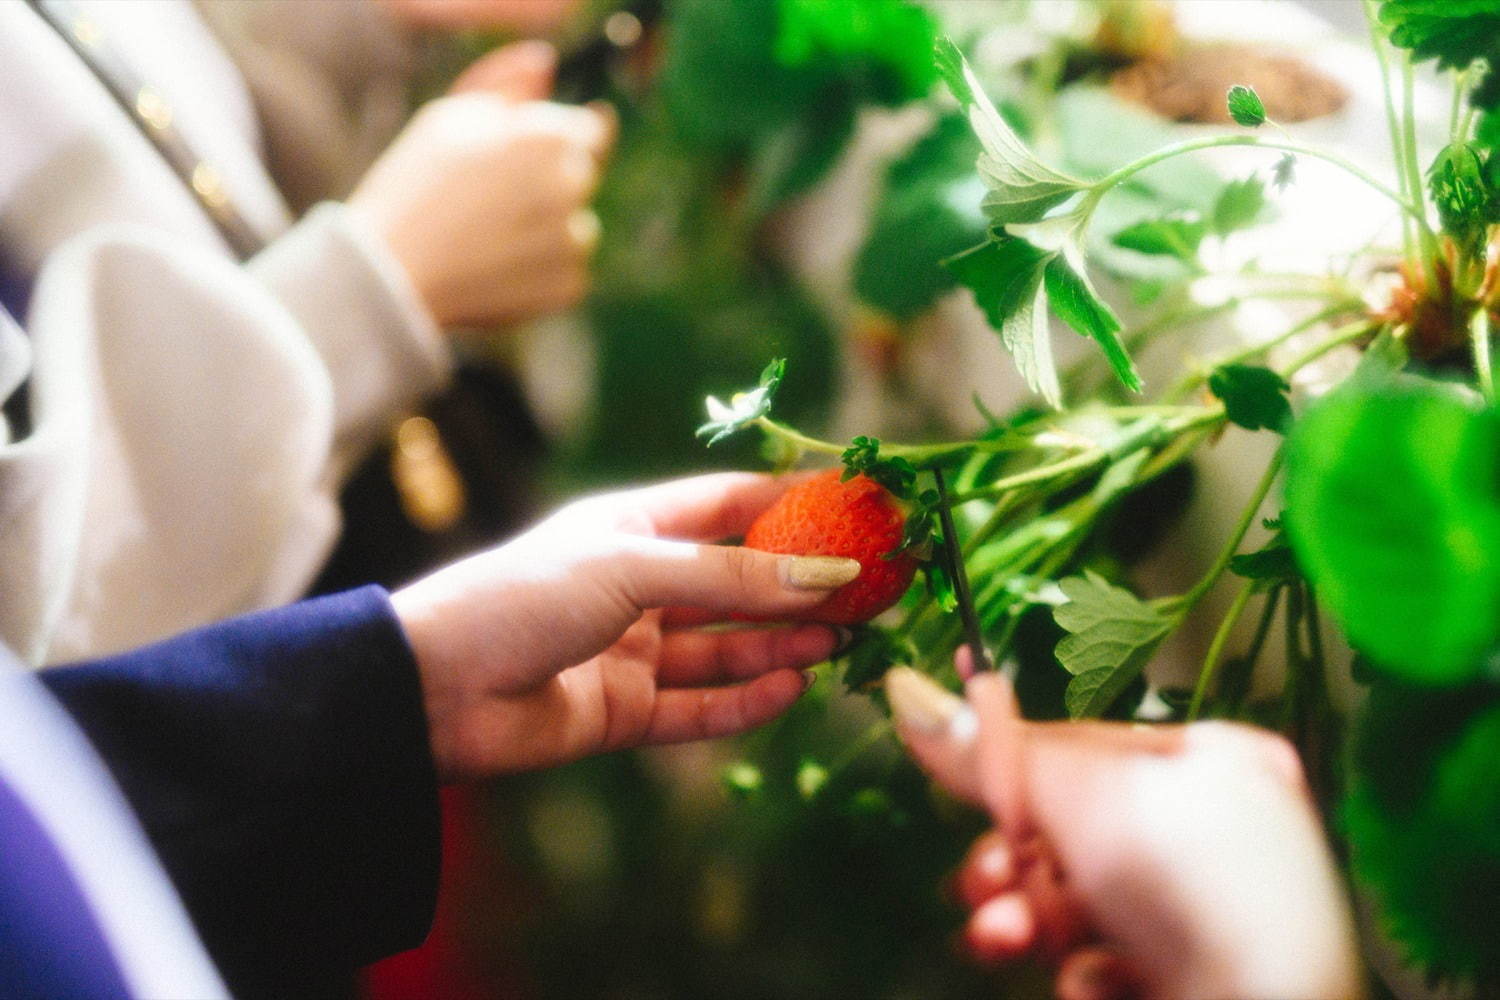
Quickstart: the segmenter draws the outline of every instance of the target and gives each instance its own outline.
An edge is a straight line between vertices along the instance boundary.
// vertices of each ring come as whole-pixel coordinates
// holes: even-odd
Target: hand
[[[960,899],[973,910],[965,935],[975,956],[995,962],[1035,952],[1060,965],[1056,990],[1066,1000],[1120,997],[1352,998],[1362,995],[1351,919],[1295,754],[1281,738],[1251,727],[1213,722],[1182,726],[1146,726],[1093,722],[1029,723],[1019,719],[1008,680],[988,674],[969,681],[967,705],[920,674],[905,669],[888,675],[887,688],[901,735],[924,768],[954,793],[990,809],[999,829],[976,842],[957,878]]]
[[[383,5],[399,20],[414,28],[461,29],[504,29],[530,35],[550,32],[562,25],[579,5],[579,0],[382,0]]]
[[[348,203],[387,243],[437,322],[442,326],[509,324],[576,304],[587,288],[587,262],[598,235],[597,218],[586,208],[614,135],[614,116],[605,110],[546,103],[557,56],[544,42],[525,42],[503,48],[476,62],[455,84],[454,93],[425,104],[361,182]]]
[[[435,762],[444,779],[545,767],[616,748],[726,736],[762,724],[784,711],[804,692],[807,680],[799,669],[829,657],[842,635],[825,624],[703,631],[735,611],[767,617],[796,615],[860,572],[857,560],[774,555],[744,548],[694,543],[739,534],[784,491],[787,481],[761,475],[721,473],[575,502],[502,547],[463,560],[394,594],[392,599],[416,656],[424,693]]]

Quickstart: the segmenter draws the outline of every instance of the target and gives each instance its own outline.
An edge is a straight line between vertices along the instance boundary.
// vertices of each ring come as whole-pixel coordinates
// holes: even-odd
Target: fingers
[[[449,89],[450,94],[480,91],[488,91],[515,102],[544,100],[552,94],[558,60],[556,49],[545,41],[527,40],[504,46],[477,59],[459,75]]]
[[[1139,994],[1139,985],[1131,968],[1121,956],[1105,948],[1090,947],[1077,950],[1064,959],[1059,969],[1054,988],[1057,1000],[1122,1000]]]
[[[498,29],[526,34],[542,33],[557,29],[570,15],[581,0],[382,0],[383,5],[400,20],[413,28],[450,30],[473,29]]]
[[[970,848],[962,865],[955,876],[954,888],[960,903],[968,909],[976,909],[988,900],[1014,887],[1017,877],[1016,858],[1004,836],[992,830],[981,835]]]
[[[733,735],[766,723],[786,710],[802,695],[809,685],[809,678],[795,670],[781,668],[747,683],[730,687],[663,691],[658,692],[651,718],[642,743],[655,744],[685,742]]]
[[[968,699],[978,719],[980,735],[977,754],[979,787],[982,797],[1004,833],[1014,841],[1027,835],[1030,827],[1025,789],[1027,776],[1025,754],[1026,734],[1012,684],[1008,678],[999,674],[991,673],[974,677],[967,686]]]
[[[842,638],[833,627],[821,624],[767,629],[746,629],[718,632],[679,631],[667,633],[662,640],[657,677],[659,685],[666,687],[701,686],[753,678],[772,670],[805,667],[828,659]]]
[[[967,949],[976,960],[984,964],[996,964],[1021,958],[1030,950],[1036,935],[1036,927],[1033,912],[1026,898],[1017,891],[994,896],[975,910],[965,926],[964,938]]]
[[[906,667],[896,667],[888,671],[885,678],[885,689],[897,726],[897,732],[919,765],[936,781],[956,796],[976,805],[982,805],[976,752],[976,718],[964,701],[921,673]]]
[[[614,521],[627,529],[664,537],[708,541],[743,534],[759,514],[772,505],[788,487],[804,477],[731,472],[698,476],[665,482],[634,490],[592,498],[581,503],[602,516],[612,516]]]
[[[641,610],[689,605],[727,613],[734,612],[764,618],[793,617],[819,603],[831,591],[854,579],[860,571],[859,561],[829,557],[782,556],[741,547],[704,545],[644,538],[630,538],[619,557],[609,563],[615,591]]]

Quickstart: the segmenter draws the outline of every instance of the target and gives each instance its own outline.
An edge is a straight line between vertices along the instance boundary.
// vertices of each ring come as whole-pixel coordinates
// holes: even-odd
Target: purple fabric
[[[4,781],[0,779],[0,984],[6,997],[18,1000],[67,997],[88,1000],[129,996],[129,992],[97,922],[80,889],[54,844],[26,805]]]

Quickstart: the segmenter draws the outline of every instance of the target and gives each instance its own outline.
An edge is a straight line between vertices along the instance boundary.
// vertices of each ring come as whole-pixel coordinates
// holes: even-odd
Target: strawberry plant
[[[903,537],[881,537],[894,559],[924,558],[925,579],[840,657],[846,686],[878,696],[883,670],[899,662],[953,682],[952,657],[962,638],[946,567],[929,543],[945,512],[952,515],[984,636],[995,657],[1016,663],[1022,699],[1033,716],[1248,719],[1281,729],[1297,744],[1330,823],[1347,841],[1355,883],[1373,897],[1388,934],[1427,973],[1500,985],[1500,949],[1487,908],[1500,864],[1500,816],[1493,777],[1500,651],[1500,424],[1496,411],[1491,336],[1500,311],[1500,0],[1367,0],[1371,42],[1379,62],[1394,169],[1378,174],[1283,127],[1251,86],[1234,86],[1224,98],[1235,130],[1176,141],[1090,174],[1041,155],[998,107],[956,43],[939,38],[932,62],[956,104],[888,175],[895,195],[882,202],[853,276],[859,295],[901,320],[919,314],[954,283],[968,288],[1035,400],[1009,415],[983,408],[984,431],[951,441],[824,440],[781,418],[775,404],[784,366],[774,362],[759,385],[725,403],[710,399],[709,443],[754,433],[777,468],[819,459],[884,485],[910,505]],[[1146,594],[1133,585],[1129,555],[1117,536],[1132,503],[1209,449],[1228,447],[1228,428],[1276,442],[1216,547],[1184,589]],[[1221,245],[1253,227],[1306,161],[1322,161],[1384,199],[1399,222],[1400,247],[1369,251],[1323,280],[1300,280],[1263,268],[1224,268]],[[1136,359],[1141,349],[1232,304],[1295,297],[1307,302],[1283,328],[1149,383]],[[1173,205],[1114,229],[1109,206],[1166,163],[1233,146],[1265,154],[1257,173],[1220,184],[1198,210]],[[1414,65],[1433,59],[1452,89],[1446,143],[1432,150],[1418,144]],[[1180,690],[1148,684],[1148,667],[1190,619],[1212,613],[1190,685]],[[1159,310],[1127,323],[1108,293],[1133,279],[1118,252],[1153,262]],[[834,786],[844,762],[811,761],[795,777],[805,799]],[[1368,703],[1347,721],[1331,691],[1349,679],[1348,657],[1346,638]],[[1053,340],[1064,326],[1091,342],[1092,354],[1078,365],[1059,364]],[[905,247],[941,261],[892,286]],[[1215,304],[1169,293],[1211,280],[1234,290]],[[1226,579],[1234,596],[1220,609],[1207,598]],[[1269,673],[1274,633],[1279,632],[1281,676]],[[953,485],[944,497],[932,487],[937,470]]]

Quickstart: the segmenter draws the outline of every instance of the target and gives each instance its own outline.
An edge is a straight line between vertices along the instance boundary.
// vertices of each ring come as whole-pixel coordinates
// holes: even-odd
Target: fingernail
[[[854,580],[859,574],[862,565],[857,560],[837,557],[809,556],[789,556],[781,559],[778,566],[781,583],[788,589],[810,591],[825,591],[835,589]]]
[[[830,626],[835,636],[835,646],[828,656],[832,658],[839,656],[853,644],[855,637],[853,630],[841,625]]]
[[[802,672],[803,680],[803,692],[804,694],[813,687],[817,679],[817,674],[812,670],[805,670]]]
[[[973,716],[964,701],[924,675],[908,667],[894,667],[885,674],[885,690],[894,715],[898,724],[928,735],[937,736],[949,734],[964,726],[965,716]]]

